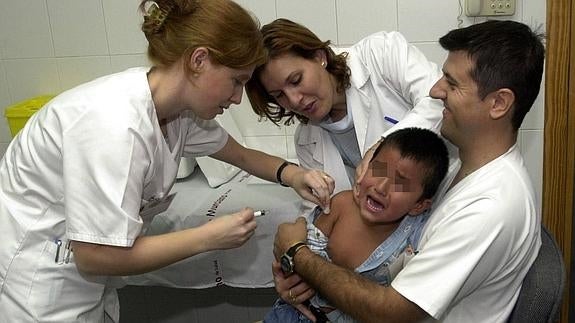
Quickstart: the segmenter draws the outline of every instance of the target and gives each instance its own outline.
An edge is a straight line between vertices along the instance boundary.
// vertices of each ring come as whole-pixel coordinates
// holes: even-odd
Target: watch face
[[[282,272],[287,275],[291,274],[293,271],[292,264],[290,260],[287,256],[283,255],[280,260],[281,268]]]

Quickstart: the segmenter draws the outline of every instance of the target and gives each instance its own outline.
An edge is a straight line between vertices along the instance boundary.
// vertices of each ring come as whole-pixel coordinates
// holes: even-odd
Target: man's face
[[[475,138],[474,134],[481,130],[485,125],[484,120],[489,116],[486,108],[486,103],[479,97],[477,83],[470,77],[470,71],[474,66],[474,62],[470,59],[465,51],[454,51],[450,52],[443,66],[443,77],[430,89],[430,96],[442,100],[444,104],[443,118],[441,130],[441,134],[446,138],[459,147],[466,142]]]

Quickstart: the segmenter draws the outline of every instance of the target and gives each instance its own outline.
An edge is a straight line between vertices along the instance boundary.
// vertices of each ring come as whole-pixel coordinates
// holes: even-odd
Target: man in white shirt
[[[323,260],[305,247],[290,256],[296,275],[284,276],[276,262],[273,267],[276,287],[281,297],[293,304],[299,304],[317,290],[338,308],[362,322],[409,322],[433,320],[444,322],[506,322],[518,297],[522,281],[537,255],[540,245],[540,216],[535,208],[533,189],[516,142],[519,127],[538,94],[543,71],[544,49],[541,38],[526,25],[512,21],[489,21],[451,31],[438,41],[450,53],[443,67],[443,77],[430,89],[430,96],[443,100],[444,106],[441,134],[459,149],[459,160],[453,164],[437,195],[431,216],[423,231],[417,254],[398,275],[389,287],[380,286],[353,273]],[[273,251],[279,260],[294,243],[305,240],[305,220],[301,218],[294,223],[280,225]]]

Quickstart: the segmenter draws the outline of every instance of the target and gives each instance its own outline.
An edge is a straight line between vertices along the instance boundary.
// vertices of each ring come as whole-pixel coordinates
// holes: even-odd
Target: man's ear
[[[426,210],[430,208],[432,204],[432,199],[426,198],[428,199],[423,199],[417,202],[415,206],[407,213],[412,216],[416,216],[422,213]]]
[[[209,51],[207,48],[203,47],[199,47],[195,49],[194,50],[190,56],[190,66],[195,73],[198,73],[203,70],[208,62],[209,58]]]
[[[513,106],[515,102],[515,97],[514,92],[507,88],[502,88],[490,94],[490,96],[493,96],[493,104],[490,110],[490,114],[491,118],[496,120],[501,118],[509,113]]]

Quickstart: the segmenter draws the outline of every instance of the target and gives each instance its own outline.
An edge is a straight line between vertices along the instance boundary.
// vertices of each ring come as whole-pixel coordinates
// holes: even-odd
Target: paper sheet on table
[[[241,172],[229,182],[216,188],[210,188],[202,174],[197,169],[190,179],[176,183],[171,192],[179,192],[166,212],[155,217],[145,235],[152,235],[200,226],[215,217],[236,212],[247,206],[251,207],[255,210],[267,210],[267,214],[256,219],[258,226],[254,235],[245,245],[235,249],[213,251],[197,255],[162,269],[150,273],[125,278],[126,282],[133,285],[157,285],[184,288],[206,288],[223,284],[235,287],[260,288],[273,286],[273,278],[271,272],[271,265],[273,258],[273,240],[279,223],[294,221],[300,213],[301,198],[290,188],[286,188],[276,184],[255,180],[245,172]]]

